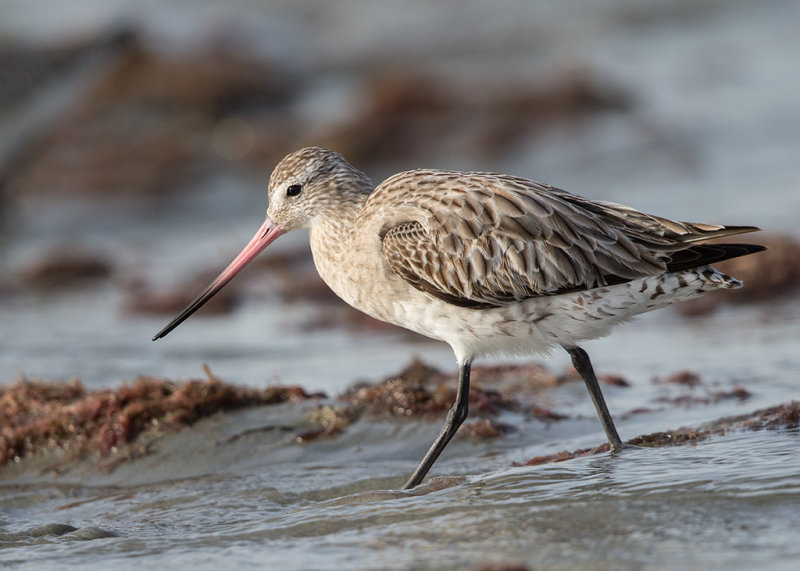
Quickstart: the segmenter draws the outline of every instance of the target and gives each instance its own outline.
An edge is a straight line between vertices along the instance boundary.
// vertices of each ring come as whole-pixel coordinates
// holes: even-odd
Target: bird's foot
[[[626,443],[621,443],[617,446],[611,445],[611,454],[618,454],[638,450],[642,450],[644,447]]]

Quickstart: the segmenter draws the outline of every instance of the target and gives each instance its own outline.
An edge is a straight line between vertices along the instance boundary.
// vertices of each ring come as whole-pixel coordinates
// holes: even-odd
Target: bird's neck
[[[310,240],[312,252],[317,263],[323,258],[327,259],[330,263],[337,264],[351,247],[354,233],[357,226],[356,220],[361,212],[370,194],[353,195],[339,202],[336,207],[320,215],[310,230]]]
[[[354,254],[357,259],[363,258],[358,253],[358,228],[357,219],[369,195],[365,194],[362,200],[344,205],[335,212],[321,215],[309,232],[310,244],[315,265],[321,278],[337,295],[351,305],[358,307],[358,291],[353,290],[352,283],[356,281],[353,272],[360,272],[359,268],[354,268],[352,263]]]

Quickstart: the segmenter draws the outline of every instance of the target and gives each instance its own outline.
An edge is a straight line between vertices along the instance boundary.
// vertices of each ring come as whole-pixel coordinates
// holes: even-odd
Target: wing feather
[[[753,227],[730,227],[672,221],[609,202],[594,201],[525,179],[495,174],[420,170],[397,174],[380,185],[371,196],[360,216],[383,219],[380,235],[382,251],[390,269],[418,289],[454,304],[470,307],[491,307],[515,300],[613,284],[667,271],[673,256],[682,267],[695,260],[702,266],[704,257],[719,258],[720,252],[689,247],[692,243],[709,238],[758,230]]]

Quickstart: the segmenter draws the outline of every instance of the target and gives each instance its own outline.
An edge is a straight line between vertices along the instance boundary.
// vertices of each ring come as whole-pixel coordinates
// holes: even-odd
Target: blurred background
[[[0,418],[1,440],[13,432],[14,453],[42,444],[24,459],[0,445],[0,562],[24,569],[252,568],[353,569],[525,569],[521,566],[480,566],[487,561],[525,562],[544,569],[796,569],[799,556],[796,527],[800,485],[797,436],[800,257],[800,2],[793,0],[376,1],[372,0],[0,0],[0,412],[25,421]],[[428,376],[432,396],[448,395],[456,367],[450,348],[366,318],[338,301],[317,278],[303,232],[283,237],[197,314],[158,344],[149,339],[229,262],[264,221],[268,175],[283,155],[307,144],[334,148],[377,183],[397,171],[421,167],[496,171],[528,177],[595,199],[615,201],[678,220],[763,226],[765,232],[740,238],[770,245],[768,251],[720,267],[746,281],[746,288],[644,316],[587,345],[623,439],[659,431],[668,443],[682,425],[690,443],[525,467],[531,458],[594,447],[606,440],[582,383],[570,376],[564,351],[548,357],[546,375],[538,366],[473,368],[474,388],[487,381],[468,422],[433,469],[431,482],[410,493],[396,491],[432,441],[445,412],[424,415],[392,404],[419,393],[414,375]],[[332,397],[218,413],[183,430],[194,395],[169,380],[215,377],[251,389],[294,384]],[[130,394],[143,391],[139,375],[151,375],[154,398],[175,405],[162,419]],[[129,385],[72,403],[39,403],[35,395],[81,393],[75,377],[91,390]],[[394,412],[361,416],[352,395]],[[387,379],[374,393],[360,385],[336,401],[343,388],[364,380]],[[416,355],[422,358],[405,373],[407,394],[396,376]],[[84,416],[96,432],[80,432]],[[55,381],[48,387],[15,380]],[[100,456],[86,450],[99,440]]]
[[[795,233],[800,207],[800,85],[798,21],[800,5],[790,0],[755,2],[720,0],[580,0],[572,2],[431,2],[199,0],[83,0],[79,2],[0,1],[0,382],[26,376],[58,380],[77,376],[90,386],[109,386],[145,373],[185,378],[199,373],[203,361],[228,380],[253,384],[284,380],[326,387],[399,367],[414,352],[451,367],[450,350],[380,325],[345,309],[320,283],[309,261],[305,236],[285,237],[209,306],[165,340],[153,345],[148,339],[228,262],[264,219],[268,173],[283,155],[307,144],[334,148],[377,182],[399,170],[423,167],[498,171],[532,178],[596,199],[616,201],[668,217],[703,222],[760,225],[772,233]],[[686,313],[707,313],[706,305]]]

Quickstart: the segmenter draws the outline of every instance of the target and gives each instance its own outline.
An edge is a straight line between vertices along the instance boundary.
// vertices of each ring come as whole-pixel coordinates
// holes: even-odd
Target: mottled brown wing
[[[688,247],[691,242],[712,237],[755,230],[750,227],[727,227],[677,222],[645,214],[622,205],[593,201],[525,179],[482,173],[457,173],[442,171],[410,171],[390,178],[377,188],[368,202],[365,212],[394,212],[381,232],[383,253],[390,269],[419,289],[453,304],[471,307],[491,307],[510,301],[621,282],[666,271],[672,254]]]

